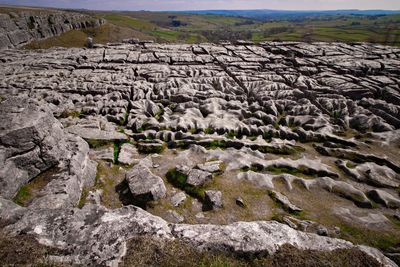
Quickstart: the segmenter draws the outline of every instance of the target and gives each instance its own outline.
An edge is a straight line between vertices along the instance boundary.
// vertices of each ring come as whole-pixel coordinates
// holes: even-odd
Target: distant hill
[[[261,9],[259,10],[205,10],[183,11],[178,11],[177,13],[189,14],[208,15],[217,15],[249,18],[261,20],[277,20],[275,19],[283,20],[281,19],[289,20],[302,18],[307,17],[320,16],[343,15],[377,16],[381,15],[385,15],[400,14],[400,10],[358,10],[354,9],[346,10],[331,10],[315,11],[307,10],[301,11],[279,10],[275,10]]]

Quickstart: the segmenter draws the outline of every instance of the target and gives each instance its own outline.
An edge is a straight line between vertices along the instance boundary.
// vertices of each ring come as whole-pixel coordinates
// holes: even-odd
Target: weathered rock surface
[[[177,193],[171,197],[171,204],[176,207],[181,205],[186,199],[187,198],[185,193],[184,192],[181,192]]]
[[[133,167],[130,171],[126,173],[126,179],[129,185],[129,188],[132,194],[135,198],[139,198],[145,200],[157,200],[166,196],[166,188],[163,181],[161,177],[154,175],[146,165],[139,162],[138,164]]]
[[[212,209],[218,209],[223,207],[222,193],[221,191],[211,190],[206,190],[205,193],[205,205]]]
[[[300,248],[328,250],[353,247],[349,242],[297,231],[277,222],[234,222],[248,214],[258,219],[273,217],[273,204],[266,193],[272,188],[306,210],[305,215],[320,214],[344,223],[355,224],[396,237],[398,230],[386,216],[393,215],[397,206],[400,165],[398,150],[400,143],[399,129],[400,105],[399,85],[400,49],[372,44],[341,44],[278,42],[227,44],[168,45],[133,41],[128,44],[99,46],[89,49],[52,49],[44,51],[14,50],[0,50],[0,107],[0,142],[1,205],[0,216],[11,224],[4,229],[9,235],[32,234],[42,243],[66,249],[68,254],[58,260],[87,265],[114,264],[123,256],[125,241],[136,235],[155,235],[165,238],[179,238],[205,249],[224,250],[247,254],[272,253],[287,242]],[[162,219],[132,206],[112,210],[88,204],[81,210],[72,208],[79,199],[84,185],[93,183],[95,166],[89,159],[87,145],[78,134],[91,143],[91,156],[99,161],[119,159],[125,166],[108,168],[110,185],[99,195],[89,196],[91,203],[102,203],[102,198],[119,197],[114,189],[125,186],[121,191],[163,204],[162,197],[176,193],[172,183],[166,187],[161,177],[179,164],[186,167],[181,170],[194,185],[222,192],[225,208],[201,212],[201,203],[196,200],[189,211],[184,204],[178,208],[168,206],[172,220],[179,221],[180,209],[184,208],[184,220],[209,224],[199,225],[169,225]],[[23,209],[10,202],[20,186],[48,172],[52,171],[46,184]],[[11,104],[15,96],[42,101],[30,111],[23,111],[32,104]],[[388,266],[394,266],[382,253],[371,248],[359,247]],[[139,153],[159,153],[159,158],[146,157],[135,166],[136,148]],[[312,232],[324,235],[332,229],[331,225],[317,227],[320,223],[314,217],[315,227]],[[103,143],[115,147],[114,153],[95,154]],[[244,208],[230,209],[238,195],[246,200]],[[126,181],[113,174],[118,170],[127,169]],[[367,196],[374,196],[382,205],[375,205]],[[293,225],[301,230],[306,219]],[[260,206],[253,194],[266,201]],[[25,39],[16,32],[13,40]],[[66,130],[52,117],[51,112],[63,124]],[[135,147],[121,143],[129,140]],[[2,116],[14,118],[11,123]],[[187,190],[194,196],[200,192]],[[206,183],[214,174],[213,183]],[[223,216],[226,220],[217,225]],[[289,207],[290,203],[280,198]]]
[[[50,111],[40,107],[37,101],[19,98],[11,98],[0,103],[0,121],[1,163],[0,194],[5,197],[12,198],[16,193],[20,187],[44,171],[57,165],[59,161],[64,155],[66,145],[61,124],[54,118]]]
[[[375,189],[368,192],[368,196],[376,202],[381,204],[385,206],[386,207],[394,209],[400,208],[400,198],[396,197],[385,191],[379,189]]]
[[[205,184],[206,182],[211,180],[212,178],[212,174],[208,172],[196,169],[192,169],[188,172],[187,176],[188,175],[186,182],[188,184],[194,186],[199,187]]]
[[[138,162],[139,160],[138,158],[139,154],[136,147],[134,145],[127,143],[126,143],[121,146],[120,151],[118,157],[118,162],[122,164],[129,165],[131,165]]]
[[[41,244],[57,247],[68,251],[68,255],[62,256],[52,257],[53,260],[67,263],[87,265],[110,265],[117,264],[125,252],[125,245],[127,240],[132,237],[145,234],[166,238],[172,238],[171,231],[166,222],[160,218],[152,215],[139,208],[131,206],[124,207],[116,210],[108,210],[101,206],[87,205],[82,209],[60,209],[50,210],[42,209],[26,210],[22,218],[15,223],[3,229],[13,235],[17,235],[22,232],[34,235]]]
[[[94,205],[87,205],[82,210],[78,209],[35,210],[25,209],[23,214],[17,209],[9,210],[9,216],[21,216],[18,220],[5,227],[3,231],[11,235],[17,235],[23,232],[35,236],[40,243],[62,249],[68,252],[65,256],[51,256],[52,260],[74,264],[95,265],[109,265],[118,264],[125,252],[125,246],[128,239],[140,235],[147,235],[155,237],[171,239],[176,238],[195,245],[200,249],[209,249],[215,251],[226,251],[249,255],[266,253],[271,254],[277,251],[283,244],[290,244],[300,249],[309,249],[325,251],[329,251],[339,248],[349,248],[353,247],[352,243],[343,240],[323,237],[313,234],[297,231],[285,225],[273,221],[267,222],[239,222],[228,225],[200,225],[170,224],[158,217],[152,215],[137,207],[129,206],[114,210],[108,210],[103,207]],[[397,266],[377,250],[366,247],[361,249],[365,250],[385,266]],[[7,200],[0,199],[0,207],[7,207]]]
[[[42,106],[36,101],[23,98],[10,98],[0,103],[1,122],[0,137],[0,147],[2,163],[0,169],[1,178],[0,195],[9,199],[13,198],[21,187],[41,175],[48,175],[46,187],[42,188],[39,197],[32,200],[30,205],[40,208],[50,208],[69,207],[75,205],[79,200],[82,187],[93,184],[96,173],[96,164],[89,159],[89,149],[88,144],[78,137],[64,132],[61,125],[47,108]],[[49,176],[46,171],[54,173]]]
[[[120,141],[127,140],[127,136],[125,134],[114,131],[107,131],[96,128],[92,128],[75,125],[67,128],[65,129],[69,132],[77,135],[88,141],[92,140],[107,141],[113,142],[114,141]]]
[[[372,204],[364,192],[356,188],[350,184],[342,181],[337,181],[332,179],[328,177],[323,177],[312,179],[305,179],[295,176],[288,174],[275,175],[259,173],[248,171],[250,172],[240,173],[237,175],[238,179],[242,179],[250,181],[254,183],[259,186],[274,189],[274,181],[277,180],[283,181],[289,190],[293,190],[293,183],[296,182],[297,183],[307,190],[317,187],[333,193],[351,200],[359,206],[367,208],[371,208]]]
[[[203,164],[198,164],[197,167],[201,170],[211,173],[217,172],[221,171],[221,164],[224,162],[222,161],[208,161],[210,162],[206,162]]]

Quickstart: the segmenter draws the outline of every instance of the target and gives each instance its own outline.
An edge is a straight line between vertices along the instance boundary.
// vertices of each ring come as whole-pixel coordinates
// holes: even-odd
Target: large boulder
[[[128,172],[126,174],[126,181],[128,182],[129,188],[134,198],[137,198],[141,200],[157,200],[166,196],[166,188],[163,181],[161,177],[155,175],[150,171],[149,167],[144,164],[140,162]]]
[[[55,119],[50,111],[36,101],[24,98],[9,98],[0,103],[0,144],[0,193],[3,197],[12,198],[17,192],[20,187],[41,173],[57,165],[65,153],[67,146],[61,124]]]
[[[81,138],[71,134],[65,133],[61,125],[47,108],[36,101],[25,98],[9,98],[0,104],[0,145],[0,195],[9,199],[13,198],[21,187],[40,176],[48,175],[47,171],[53,174],[47,178],[45,186],[40,189],[40,193],[28,204],[40,208],[54,208],[74,206],[79,200],[83,186],[92,186],[96,175],[96,163],[89,159],[89,145]]]
[[[114,210],[109,210],[101,206],[91,205],[85,205],[84,209],[64,209],[48,210],[44,209],[36,210],[25,210],[22,218],[15,223],[5,228],[5,232],[11,235],[17,235],[23,233],[33,235],[42,244],[60,249],[69,252],[65,255],[61,256],[51,256],[50,260],[86,266],[116,266],[123,256],[126,250],[126,242],[133,237],[147,234],[154,237],[168,238],[172,238],[171,231],[166,221],[158,217],[152,215],[137,207],[129,206]]]

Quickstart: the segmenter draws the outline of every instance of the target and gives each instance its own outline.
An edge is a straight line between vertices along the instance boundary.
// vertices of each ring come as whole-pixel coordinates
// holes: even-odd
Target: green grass
[[[157,37],[159,37],[165,40],[172,41],[177,41],[180,33],[175,31],[161,30],[154,30],[156,31],[152,31],[151,34]]]
[[[229,139],[234,139],[236,137],[237,139],[238,135],[238,134],[233,131],[228,132],[225,136]]]
[[[204,131],[205,134],[213,134],[214,133],[213,129],[209,128],[205,128]]]
[[[368,229],[369,228],[356,227],[346,223],[341,223],[343,224],[337,225],[340,227],[341,231],[340,237],[350,241],[357,244],[363,244],[378,248],[384,251],[400,243],[400,236],[388,232],[382,231],[376,231]]]
[[[113,154],[114,158],[114,164],[118,164],[118,159],[121,147],[124,143],[128,143],[128,141],[127,140],[123,140],[121,141],[114,141],[114,150]]]
[[[159,109],[161,110],[157,112],[154,117],[155,117],[157,121],[160,121],[161,117],[164,113],[166,111],[163,109]]]
[[[215,149],[219,148],[223,149],[227,148],[226,142],[223,140],[212,140],[212,141],[204,145],[205,148],[210,149]]]
[[[121,264],[122,267],[135,266],[148,266],[150,262],[154,266],[159,266],[164,267],[169,266],[184,267],[189,266],[206,267],[239,267],[262,266],[274,267],[324,266],[338,267],[347,266],[363,266],[376,267],[381,265],[375,259],[355,248],[349,249],[339,249],[331,251],[301,250],[293,246],[287,245],[282,245],[273,255],[263,254],[257,255],[230,253],[221,248],[217,251],[199,250],[187,243],[177,240],[161,240],[153,237],[145,236],[132,238],[127,244],[127,249],[126,254]],[[348,262],[351,258],[351,263]]]
[[[112,23],[116,25],[117,25],[125,27],[129,27],[142,31],[153,31],[157,29],[159,27],[156,25],[151,23],[144,20],[141,20],[137,19],[127,16],[116,14],[108,14],[103,16],[103,18]]]
[[[88,36],[82,31],[78,30],[72,30],[70,31],[62,34],[62,35],[55,37],[49,38],[45,40],[39,41],[34,41],[28,44],[23,47],[25,49],[47,49],[53,47],[65,47],[69,48],[74,47],[83,47],[86,45],[87,39]]]

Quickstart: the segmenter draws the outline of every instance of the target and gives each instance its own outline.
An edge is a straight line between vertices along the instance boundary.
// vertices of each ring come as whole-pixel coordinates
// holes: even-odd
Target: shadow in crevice
[[[152,197],[150,193],[149,194],[145,194],[138,196],[135,197],[131,192],[129,188],[128,182],[125,179],[115,187],[117,194],[118,192],[119,199],[123,205],[127,206],[128,205],[133,205],[141,208],[145,210],[147,209],[148,203],[148,202],[152,201]]]

